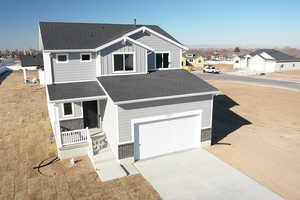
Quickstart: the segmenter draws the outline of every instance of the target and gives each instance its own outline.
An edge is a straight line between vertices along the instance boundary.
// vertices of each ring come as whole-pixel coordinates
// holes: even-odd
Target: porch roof
[[[51,101],[61,101],[81,99],[88,98],[105,98],[106,96],[104,92],[99,85],[97,81],[89,81],[85,82],[79,82],[63,83],[57,84],[47,85],[48,94],[50,102]]]

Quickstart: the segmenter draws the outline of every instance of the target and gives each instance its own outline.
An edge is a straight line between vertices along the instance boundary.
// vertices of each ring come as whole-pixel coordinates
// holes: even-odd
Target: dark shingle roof
[[[89,97],[101,96],[105,96],[105,94],[99,85],[100,84],[96,81],[90,81],[86,82],[82,82],[66,83],[57,84],[47,85],[49,97],[50,101],[61,100],[78,98]]]
[[[299,62],[300,60],[300,58],[297,58],[293,56],[291,56],[280,51],[273,49],[259,49],[249,54],[252,56],[258,55],[264,52],[268,54],[274,58],[277,62],[285,62],[283,61],[290,62],[294,62],[292,61]]]
[[[114,102],[126,101],[142,99],[182,95],[199,93],[210,92],[218,92],[218,90],[203,80],[199,78],[191,73],[184,70],[165,70],[153,72],[146,74],[131,75],[109,76],[103,76],[97,78],[103,87]]]
[[[22,67],[34,66],[38,66],[40,67],[44,65],[43,62],[43,58],[42,54],[37,54],[39,55],[28,55],[20,56],[21,63]]]
[[[158,26],[154,25],[145,25],[123,24],[108,24],[86,23],[74,23],[52,22],[40,22],[40,28],[43,44],[45,50],[71,49],[93,49],[98,47],[106,43],[118,38],[127,33],[143,26],[145,26],[179,43],[176,39],[169,34]]]

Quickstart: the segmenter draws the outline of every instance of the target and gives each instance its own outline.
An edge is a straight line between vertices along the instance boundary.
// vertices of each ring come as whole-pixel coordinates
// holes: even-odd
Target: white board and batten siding
[[[119,134],[119,144],[126,143],[130,143],[134,141],[133,132],[131,129],[131,120],[147,117],[151,117],[155,116],[172,114],[177,113],[190,111],[197,110],[202,110],[202,120],[201,124],[203,129],[207,128],[211,128],[212,111],[212,107],[213,99],[211,95],[207,95],[203,96],[187,97],[185,98],[171,99],[159,101],[153,101],[149,102],[137,103],[122,105],[118,105]]]
[[[104,113],[101,113],[103,117],[103,124],[102,128],[106,135],[110,147],[115,155],[118,155],[118,126],[117,115],[118,117],[117,110],[117,106],[115,105],[114,104],[110,98],[107,98],[107,100],[100,101],[100,107],[106,109],[102,109],[102,112]]]
[[[146,58],[147,49],[144,48],[134,44],[127,42],[124,45],[120,42],[119,42],[100,51],[101,59],[101,65],[100,63],[101,69],[101,75],[119,74],[117,73],[119,72],[114,72],[113,69],[113,53],[124,53],[128,52],[130,53],[134,52],[134,56],[135,60],[134,59],[135,68],[133,72],[129,71],[126,71],[126,74],[135,73],[146,73],[147,71]]]
[[[68,62],[64,63],[57,63],[56,60],[56,53],[52,53],[52,67],[54,78],[54,82],[74,82],[92,80],[96,80],[96,54],[92,52],[91,61],[89,62],[80,62],[80,53],[67,53],[68,55]],[[58,53],[61,54],[65,54],[63,53]],[[81,52],[84,53],[86,52]]]
[[[170,68],[181,68],[181,60],[180,62],[181,56],[181,48],[169,42],[154,35],[145,33],[137,33],[129,37],[136,40],[141,43],[146,45],[152,48],[156,51],[161,52],[170,52]],[[154,61],[154,54],[149,54],[148,58],[148,62],[150,69],[155,64]]]

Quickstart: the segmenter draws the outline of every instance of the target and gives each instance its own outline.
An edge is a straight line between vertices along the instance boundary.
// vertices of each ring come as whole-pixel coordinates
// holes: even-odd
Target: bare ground
[[[294,70],[290,71],[286,71],[278,72],[269,73],[264,76],[261,77],[263,77],[272,79],[279,80],[291,81],[300,82],[300,70]]]
[[[210,82],[225,94],[215,97],[214,114],[213,140],[216,144],[208,148],[208,151],[214,154],[221,159],[282,196],[286,199],[300,199],[300,122],[299,124],[300,112],[299,106],[300,98],[300,92],[276,88],[258,86],[232,82],[222,82],[215,81]]]
[[[238,70],[234,69],[232,64],[215,64],[212,66],[214,66],[220,70],[222,71],[220,72],[234,72]]]
[[[42,161],[56,156],[56,148],[55,144],[50,142],[49,137],[51,130],[46,105],[45,90],[36,85],[23,85],[23,74],[20,72],[13,72],[0,86],[0,155],[1,159],[0,166],[0,199],[60,199],[132,199],[160,199],[159,195],[141,175],[136,175],[102,183],[93,169],[87,157],[81,157],[76,159],[80,161],[75,166],[71,166],[68,161],[60,161],[41,170],[41,175],[37,170],[33,170],[32,167],[37,165]]]

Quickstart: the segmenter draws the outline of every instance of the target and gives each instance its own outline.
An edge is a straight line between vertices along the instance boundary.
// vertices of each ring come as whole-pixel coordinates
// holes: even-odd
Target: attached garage
[[[169,115],[164,115],[152,117],[138,119],[132,120],[132,129],[134,137],[134,159],[137,160],[149,158],[173,152],[180,151],[188,149],[200,147],[201,127],[201,110],[196,110],[198,111],[193,111],[173,114]]]

